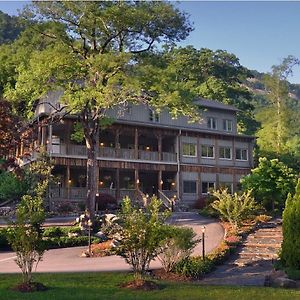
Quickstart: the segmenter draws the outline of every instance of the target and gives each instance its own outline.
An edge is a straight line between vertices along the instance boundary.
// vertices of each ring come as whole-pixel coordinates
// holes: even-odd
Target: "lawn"
[[[204,300],[216,299],[220,300],[247,299],[251,300],[256,299],[300,299],[300,290],[289,290],[268,288],[226,287],[201,286],[191,283],[177,283],[161,282],[161,290],[147,292],[135,291],[131,291],[119,287],[119,284],[132,279],[131,275],[124,273],[75,273],[63,274],[35,274],[35,280],[41,282],[50,288],[45,292],[38,292],[27,294],[12,291],[8,289],[17,283],[21,279],[20,275],[0,275],[0,300],[24,299],[37,300],[53,300],[71,300],[82,299],[86,300],[95,299],[99,300],[112,299],[120,300],[125,299],[141,299],[145,300],[150,299],[190,299],[206,299]]]

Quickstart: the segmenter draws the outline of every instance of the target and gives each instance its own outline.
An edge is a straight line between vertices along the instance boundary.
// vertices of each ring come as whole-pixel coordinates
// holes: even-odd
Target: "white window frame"
[[[208,129],[217,130],[218,126],[217,125],[217,119],[213,117],[207,117],[207,125]]]
[[[228,119],[223,119],[223,130],[228,132],[232,132],[233,130],[233,121]],[[229,125],[230,123],[230,127]]]
[[[182,144],[182,155],[185,157],[197,157],[197,144],[192,143],[188,143],[184,142]],[[195,155],[189,154],[184,154],[184,146],[187,145],[189,146],[189,150],[191,149],[190,147],[193,146],[195,150]],[[191,153],[190,150],[189,152]]]
[[[205,145],[201,145],[201,158],[203,158],[214,159],[215,157],[215,146],[213,145],[207,145],[203,144]],[[212,147],[213,151],[213,156],[204,156],[203,151],[203,147]],[[206,155],[208,152],[209,151],[206,151]]]
[[[192,195],[197,194],[197,181],[195,180],[183,180],[183,193],[186,194],[194,194]],[[195,183],[195,192],[187,192],[184,190],[184,186],[185,182],[191,182]]]
[[[219,149],[219,159],[224,160],[232,160],[232,147],[228,146],[220,146]],[[225,149],[229,149],[230,151],[230,158],[225,157],[221,157],[221,149],[223,149],[223,154],[227,153],[225,151]]]
[[[208,186],[211,184],[213,184],[213,188],[215,191],[216,187],[216,182],[212,181],[202,181],[201,184],[201,193],[204,195],[206,195],[210,193],[209,190],[212,188]],[[207,192],[203,192],[203,184],[206,183],[207,185]]]
[[[244,148],[236,148],[235,151],[235,157],[237,161],[247,161],[249,160],[248,149]],[[242,158],[243,154],[242,156],[242,151],[247,151],[246,152],[246,159],[244,159]],[[237,151],[241,151],[240,154],[241,152],[241,158],[237,158]]]
[[[149,109],[149,121],[153,123],[159,123],[160,121],[160,117],[159,113],[158,113],[154,110],[150,108]]]

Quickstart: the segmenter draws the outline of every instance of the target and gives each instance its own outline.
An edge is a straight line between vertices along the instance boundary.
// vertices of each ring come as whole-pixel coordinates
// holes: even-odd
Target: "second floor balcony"
[[[163,152],[147,150],[142,150],[128,149],[120,148],[120,149],[109,147],[101,147],[101,145],[98,149],[98,157],[102,158],[123,159],[130,160],[155,161],[170,162],[177,162],[177,154],[170,152]],[[63,144],[56,144],[58,145],[53,144],[52,147],[48,145],[48,151],[51,155],[56,156],[72,156],[87,157],[87,150],[86,146],[82,145],[78,145],[70,144],[69,145]]]

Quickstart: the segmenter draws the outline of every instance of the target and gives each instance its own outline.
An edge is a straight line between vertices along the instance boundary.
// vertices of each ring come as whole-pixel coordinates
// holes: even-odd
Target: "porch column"
[[[163,185],[162,176],[162,170],[159,170],[158,173],[158,188],[161,192],[162,190]]]
[[[70,184],[71,184],[69,180],[70,180],[70,167],[69,163],[66,167],[66,172],[67,170],[66,174],[67,175],[66,178],[67,196],[67,199],[70,199]]]
[[[119,138],[120,134],[120,130],[121,129],[117,128],[115,134],[115,154],[117,158],[120,157],[120,149],[119,151],[120,147]]]
[[[137,127],[135,130],[134,143],[134,151],[135,151],[134,155],[135,159],[138,159],[138,141],[139,135]]]
[[[120,200],[120,171],[117,167],[116,172],[116,198],[118,202],[122,200],[121,198]]]
[[[45,146],[46,144],[46,126],[42,125],[41,132],[41,146]]]
[[[163,158],[162,153],[162,135],[160,134],[159,133],[157,139],[158,137],[158,159],[160,162]]]
[[[52,151],[52,141],[53,129],[52,124],[49,124],[49,131],[48,146],[48,152],[50,153],[50,157],[51,157]]]
[[[139,173],[137,169],[135,169],[135,199],[136,197],[135,201],[136,200],[138,196],[139,184]]]

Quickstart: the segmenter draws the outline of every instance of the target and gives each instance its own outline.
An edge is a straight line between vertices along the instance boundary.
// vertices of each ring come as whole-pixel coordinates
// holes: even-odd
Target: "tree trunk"
[[[96,140],[95,136],[91,136],[88,138],[86,138],[87,154],[87,186],[86,207],[87,211],[89,215],[90,220],[94,223],[95,215],[95,199],[97,191],[97,187],[96,176],[98,166],[97,165],[97,161]]]

